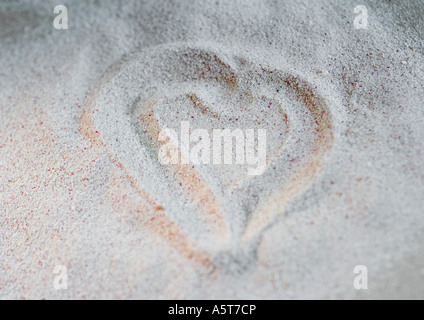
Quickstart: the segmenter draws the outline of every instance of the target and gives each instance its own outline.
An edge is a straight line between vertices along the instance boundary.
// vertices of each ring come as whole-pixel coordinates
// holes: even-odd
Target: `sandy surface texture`
[[[0,299],[346,299],[407,298],[424,299],[424,1],[287,0],[171,1],[19,1],[0,2]],[[259,154],[259,130],[267,131],[264,164],[242,161],[233,164],[191,163],[185,145],[162,135],[165,128],[174,130],[182,141],[186,124],[188,133],[228,129],[244,132],[254,131],[252,155]],[[56,5],[68,7],[68,30],[56,30],[54,24]],[[160,155],[164,147],[179,160],[165,165]],[[367,279],[368,290],[355,289],[357,276]],[[367,273],[354,274],[357,265],[366,267]],[[358,17],[366,7],[369,16],[360,20],[358,30]]]

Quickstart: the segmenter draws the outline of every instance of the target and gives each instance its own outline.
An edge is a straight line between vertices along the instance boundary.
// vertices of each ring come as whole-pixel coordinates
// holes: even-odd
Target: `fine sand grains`
[[[369,25],[367,31],[353,28],[355,1],[346,0],[228,1],[101,1],[67,2],[70,30],[55,30],[52,26],[53,8],[50,2],[24,0],[0,3],[0,209],[0,298],[221,298],[424,298],[423,221],[424,109],[423,25],[424,5],[421,1],[367,1]],[[183,121],[189,123],[191,133],[198,129],[216,129],[267,130],[266,165],[263,174],[254,177],[246,174],[252,165],[161,164],[158,151],[170,141],[157,139],[165,127],[180,134]],[[364,264],[369,270],[369,291],[353,290],[354,267]],[[53,284],[57,265],[68,268],[68,290],[55,290]],[[171,149],[179,154],[182,145],[174,142]]]

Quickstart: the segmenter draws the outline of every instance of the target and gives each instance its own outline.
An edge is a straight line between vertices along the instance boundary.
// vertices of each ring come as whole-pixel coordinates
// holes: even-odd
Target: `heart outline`
[[[199,69],[199,63],[193,66],[184,66],[189,69],[194,67],[199,73],[197,78],[191,79],[199,81],[205,76],[205,79],[221,81],[232,90],[238,89],[236,73],[231,70],[240,71],[233,65],[244,65],[249,72],[254,72],[253,76],[266,76],[269,82],[280,85],[280,89],[288,88],[292,97],[308,108],[314,119],[318,136],[314,139],[317,146],[313,153],[312,160],[303,164],[306,182],[298,183],[297,187],[281,188],[271,194],[268,200],[257,205],[247,213],[249,220],[242,235],[238,235],[242,245],[249,245],[249,243],[257,243],[269,225],[278,215],[276,207],[280,206],[286,207],[291,199],[305,191],[317,177],[323,166],[323,157],[332,147],[334,143],[334,132],[332,116],[327,106],[326,100],[315,92],[314,88],[305,79],[292,73],[264,67],[256,68],[246,59],[238,58],[228,59],[232,62],[225,62],[209,47],[185,44],[178,44],[155,49],[160,53],[150,57],[155,59],[167,54],[181,54],[208,60],[217,62],[231,71],[225,70],[221,79],[217,79],[214,73],[208,78],[207,71],[211,72],[211,66],[200,61],[205,67]],[[137,81],[129,77],[125,78],[121,76],[128,68],[128,64],[137,65],[138,60],[146,58],[146,53],[140,53],[114,67],[106,74],[92,90],[86,102],[86,109],[83,114],[81,122],[81,131],[94,143],[100,143],[106,145],[110,138],[100,129],[98,111],[108,112],[112,110],[101,110],[102,94],[110,95],[109,90],[135,90],[135,86],[124,88],[120,84],[117,89],[109,86],[105,87],[105,83],[113,85],[123,78],[128,81]],[[211,217],[221,230],[216,234],[223,235],[222,229],[225,229],[225,217],[212,209],[217,207],[215,195],[212,200],[208,186],[197,177],[192,181],[185,181],[187,185],[199,190],[204,189],[201,199],[205,199],[210,213],[205,215]],[[133,185],[142,196],[150,199],[153,206],[160,207],[151,192],[145,190],[139,180],[134,177],[133,169],[127,165],[128,161],[122,159],[119,152],[112,150],[111,155],[115,162],[123,169]],[[199,261],[205,265],[213,265],[213,259],[208,258],[208,252],[199,248],[194,247],[187,256],[194,257],[198,255],[204,256]],[[154,89],[148,98],[144,97],[150,110],[154,110],[156,93]],[[135,98],[128,95],[129,101],[133,100],[131,108],[139,101],[143,99],[140,95]],[[128,114],[124,107],[119,119],[125,119]],[[182,232],[180,238],[185,238],[187,243],[194,242]],[[229,239],[224,237],[225,241],[221,243],[223,251],[228,250],[224,243]],[[251,185],[257,183],[261,178],[252,178]],[[179,225],[170,216],[171,224]],[[126,145],[137,141],[130,138]],[[178,174],[182,176],[187,176],[187,172]],[[133,150],[134,155],[138,150]],[[157,128],[153,131],[158,132]]]

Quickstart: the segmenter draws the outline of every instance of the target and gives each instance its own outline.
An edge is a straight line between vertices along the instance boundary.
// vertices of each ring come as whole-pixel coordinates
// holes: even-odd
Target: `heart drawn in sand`
[[[82,132],[94,143],[104,144],[110,152],[112,158],[125,172],[132,184],[143,197],[148,197],[155,208],[155,222],[149,222],[152,228],[185,256],[206,265],[213,265],[215,257],[221,252],[231,252],[235,255],[245,247],[254,246],[265,230],[294,201],[302,201],[302,197],[316,180],[325,162],[324,156],[331,150],[334,143],[334,121],[328,102],[319,94],[318,89],[297,73],[256,64],[245,58],[229,54],[225,51],[187,44],[155,48],[139,53],[123,61],[108,72],[90,92],[81,123]],[[158,139],[160,132],[167,127],[179,132],[182,121],[188,122],[191,129],[243,129],[267,129],[267,146],[266,169],[262,175],[250,176],[246,174],[247,165],[180,164],[164,165],[159,161],[158,152],[165,142]]]

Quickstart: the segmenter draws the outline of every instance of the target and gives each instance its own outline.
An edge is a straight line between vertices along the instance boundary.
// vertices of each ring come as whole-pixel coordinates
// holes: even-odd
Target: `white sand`
[[[348,0],[224,1],[100,1],[26,1],[3,1],[0,5],[0,242],[0,298],[45,298],[246,299],[341,298],[346,299],[395,298],[424,298],[423,210],[424,178],[424,18],[424,1],[367,1],[363,4]],[[264,175],[252,178],[245,175],[247,166],[162,166],[157,159],[158,145],[154,138],[160,128],[169,127],[178,131],[181,121],[190,121],[191,128],[268,129],[268,165]],[[52,26],[54,5],[65,3],[69,10],[69,30],[56,31]],[[354,290],[354,266],[366,265],[369,272],[369,291]],[[369,30],[356,30],[353,25],[355,6],[365,4],[369,11]],[[53,269],[59,264],[68,267],[68,290],[55,291]]]

